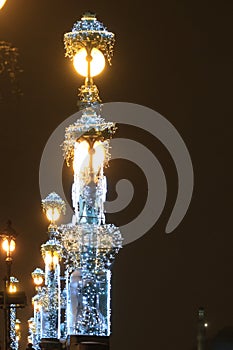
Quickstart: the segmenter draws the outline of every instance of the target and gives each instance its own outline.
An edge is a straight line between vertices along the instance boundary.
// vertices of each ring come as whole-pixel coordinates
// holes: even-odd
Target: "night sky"
[[[77,111],[77,89],[84,80],[74,72],[71,62],[64,57],[63,36],[87,10],[95,11],[98,19],[116,34],[116,45],[111,67],[107,67],[95,81],[99,88],[103,102],[132,102],[152,108],[168,119],[179,132],[188,147],[194,167],[195,185],[192,201],[185,218],[172,234],[165,234],[165,228],[175,201],[177,192],[177,176],[174,164],[168,152],[159,141],[141,130],[119,125],[118,136],[133,138],[149,147],[160,162],[165,172],[168,185],[168,195],[165,209],[154,227],[145,236],[121,249],[113,268],[112,315],[112,350],[172,349],[179,350],[193,349],[196,341],[197,312],[200,305],[206,309],[209,326],[207,336],[212,337],[224,326],[233,326],[233,243],[232,220],[233,203],[232,196],[232,108],[230,78],[232,74],[232,2],[188,0],[127,1],[27,0],[8,0],[0,14],[0,40],[8,41],[19,49],[21,66],[24,72],[19,75],[19,83],[23,93],[22,97],[9,95],[4,89],[4,97],[0,105],[0,154],[1,160],[0,183],[0,228],[10,218],[18,234],[12,274],[19,278],[21,289],[27,291],[28,305],[19,315],[26,330],[26,320],[32,316],[31,300],[34,290],[30,274],[37,266],[43,268],[43,263],[40,253],[40,245],[47,240],[47,222],[41,210],[41,201],[39,189],[39,164],[44,147],[50,135],[61,122]],[[135,195],[131,204],[122,212],[108,215],[108,221],[121,226],[139,214],[146,200],[146,181],[141,169],[127,161],[112,161],[107,172],[109,179],[109,199],[114,199],[114,186],[119,179],[127,178],[135,184]],[[72,171],[64,169],[64,184],[68,199],[72,178]],[[4,256],[1,252],[1,281],[5,273]],[[22,349],[26,343],[26,331],[23,331]]]

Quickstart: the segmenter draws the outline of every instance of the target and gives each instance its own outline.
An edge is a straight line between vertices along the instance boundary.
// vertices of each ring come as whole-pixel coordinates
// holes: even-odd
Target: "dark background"
[[[24,95],[20,97],[10,95],[6,89],[0,107],[0,226],[3,227],[9,217],[18,233],[12,273],[20,280],[20,286],[28,294],[28,306],[20,314],[24,329],[21,347],[26,347],[26,320],[33,315],[30,302],[34,291],[30,273],[38,266],[43,267],[39,244],[46,241],[47,222],[41,211],[38,179],[40,159],[47,140],[55,128],[65,119],[76,111],[77,89],[83,81],[73,70],[71,62],[64,58],[63,34],[71,29],[74,23],[87,9],[96,12],[98,19],[117,35],[113,65],[95,79],[104,102],[132,102],[152,108],[168,119],[177,128],[188,148],[194,165],[195,187],[192,201],[186,216],[173,234],[165,235],[165,227],[175,201],[177,190],[177,178],[174,164],[164,147],[155,139],[142,132],[119,126],[119,136],[132,137],[149,146],[163,166],[168,181],[168,197],[165,209],[156,225],[143,238],[123,248],[115,262],[113,283],[112,350],[170,349],[181,350],[193,349],[196,341],[196,324],[198,306],[205,306],[209,321],[208,336],[212,337],[224,326],[233,326],[233,288],[232,177],[232,116],[231,112],[232,36],[232,1],[164,0],[125,1],[29,0],[8,0],[0,14],[0,40],[9,41],[19,49],[21,66],[24,72],[19,75],[19,83]],[[121,166],[120,161],[113,161],[107,172],[110,183],[110,198],[114,199],[114,183],[125,176],[136,184],[134,202],[124,212],[110,216],[108,220],[120,225],[139,213],[145,199],[145,179],[141,171],[131,164]],[[4,256],[1,252],[1,280],[5,275]],[[65,171],[64,178],[72,180],[71,172]]]

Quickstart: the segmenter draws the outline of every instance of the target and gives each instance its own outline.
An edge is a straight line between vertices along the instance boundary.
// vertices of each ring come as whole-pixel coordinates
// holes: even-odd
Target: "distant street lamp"
[[[12,257],[12,253],[15,249],[16,245],[15,243],[16,233],[14,229],[13,229],[11,225],[11,221],[9,220],[5,229],[1,232],[0,236],[2,239],[2,248],[6,255],[5,259],[6,265],[7,270],[5,279],[4,280],[3,306],[4,312],[4,348],[5,350],[9,350],[11,347],[11,327],[10,312],[10,308],[8,304],[7,303],[7,295],[9,291],[10,293],[10,288],[14,288],[13,287],[10,280],[11,274],[11,268],[13,259]]]
[[[42,269],[38,268],[37,268],[31,273],[35,287],[36,290],[40,289],[43,284],[44,280],[44,271]]]
[[[56,222],[59,220],[61,213],[65,214],[66,208],[65,202],[61,199],[59,195],[54,192],[51,192],[46,198],[42,200],[42,208],[47,217],[48,221],[49,219],[50,224],[48,228],[49,237],[53,239],[53,234],[56,234],[57,227]]]
[[[33,318],[34,325],[34,329],[33,327],[34,332],[33,339],[31,342],[33,345],[34,349],[39,349],[39,345],[42,335],[42,311],[43,299],[45,295],[45,291],[43,287],[42,286],[44,283],[44,272],[41,268],[36,268],[31,274],[32,276],[36,291],[37,291],[36,295],[32,299],[34,311],[34,320]]]
[[[55,192],[51,192],[46,198],[42,200],[42,207],[50,223],[48,228],[49,240],[41,246],[41,250],[45,265],[45,272],[44,276],[45,282],[44,290],[46,291],[46,295],[43,299],[42,310],[43,314],[41,336],[46,339],[55,338],[60,339],[60,305],[61,301],[60,280],[60,261],[62,257],[62,252],[63,248],[57,238],[58,234],[56,223],[60,217],[61,213],[65,213],[65,202]]]
[[[0,292],[0,305],[4,311],[4,350],[18,350],[18,344],[16,330],[16,308],[22,308],[26,306],[26,297],[25,292],[19,291],[17,287],[18,280],[11,275],[11,271],[13,259],[12,254],[16,247],[16,232],[11,225],[11,221],[8,221],[6,228],[0,231],[0,237],[2,240],[2,248],[6,255],[5,257],[6,269],[6,275],[4,279],[4,290]]]

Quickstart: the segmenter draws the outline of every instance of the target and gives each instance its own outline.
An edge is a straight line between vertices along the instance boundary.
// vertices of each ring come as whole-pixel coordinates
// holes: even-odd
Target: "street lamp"
[[[33,345],[34,349],[39,349],[39,345],[42,335],[42,313],[43,299],[45,295],[45,291],[42,286],[44,283],[44,272],[41,268],[37,268],[31,273],[37,294],[33,297],[32,302],[34,310],[34,333],[31,342]]]
[[[100,101],[98,90],[93,81],[93,77],[102,71],[106,61],[110,64],[113,53],[114,34],[110,32],[97,20],[95,15],[89,12],[84,14],[81,20],[75,23],[71,32],[64,34],[65,55],[72,60],[78,73],[85,77],[85,82],[79,90],[80,107],[82,111],[81,118],[66,128],[65,139],[63,145],[64,154],[68,165],[73,162],[74,180],[72,188],[72,200],[75,213],[71,224],[63,225],[59,228],[61,240],[66,258],[66,267],[71,278],[69,284],[76,282],[76,301],[72,294],[68,301],[67,329],[68,335],[75,335],[85,337],[87,341],[99,342],[104,340],[107,345],[110,332],[110,312],[111,266],[122,244],[122,237],[119,229],[114,225],[105,223],[104,204],[106,200],[107,180],[104,174],[104,169],[110,158],[110,140],[116,130],[115,122],[106,122],[101,114]],[[71,288],[66,292],[71,294]]]
[[[65,202],[55,192],[51,192],[46,198],[42,200],[42,208],[51,224],[48,226],[49,240],[44,244],[42,244],[41,249],[42,256],[45,264],[45,271],[44,275],[45,283],[44,289],[46,292],[46,297],[43,298],[42,313],[43,313],[41,329],[41,337],[46,339],[53,338],[60,338],[60,263],[62,256],[63,248],[57,238],[59,235],[56,223],[62,213],[65,214]],[[42,277],[38,275],[34,277]]]
[[[33,280],[36,290],[42,286],[44,281],[44,271],[41,269],[39,268],[37,268],[31,273]]]
[[[50,339],[55,338],[60,339],[60,261],[62,256],[62,252],[63,248],[59,242],[54,238],[49,240],[41,246],[41,250],[45,265],[45,280],[46,296],[46,300],[44,300],[43,308],[42,331],[42,338]]]
[[[100,101],[98,89],[93,82],[93,77],[101,73],[105,66],[106,58],[109,64],[111,64],[111,58],[113,54],[113,48],[115,40],[113,33],[109,32],[103,24],[97,20],[95,14],[88,12],[86,12],[81,19],[82,20],[75,23],[71,32],[66,33],[64,36],[64,42],[66,51],[65,55],[71,59],[77,72],[81,75],[85,77],[85,83],[79,90],[80,102],[80,106],[87,105],[92,108],[94,104],[98,104]]]
[[[10,304],[9,308],[10,312],[10,336],[10,349],[12,350],[16,350],[18,349],[18,345],[16,333],[16,305],[14,304]],[[10,295],[17,293],[18,289],[18,285],[17,287],[19,280],[12,276],[10,278],[10,282],[7,290]]]
[[[2,248],[3,250],[6,254],[5,260],[7,272],[6,270],[6,276],[4,282],[3,302],[4,314],[4,349],[7,350],[10,348],[11,344],[11,309],[8,304],[7,299],[7,295],[13,287],[11,281],[11,268],[13,259],[12,257],[12,253],[15,249],[16,246],[15,241],[16,233],[14,229],[13,229],[11,225],[10,219],[7,223],[6,228],[1,231],[0,236],[2,239]]]
[[[50,223],[48,230],[51,238],[51,234],[56,233],[57,226],[56,223],[59,220],[61,213],[65,214],[66,208],[66,207],[65,203],[57,193],[53,192],[46,197],[46,198],[42,200],[42,208],[48,219]]]
[[[11,272],[12,260],[13,262],[12,253],[16,247],[15,238],[16,240],[16,233],[14,229],[12,228],[12,224],[10,220],[7,223],[6,228],[1,231],[0,236],[2,239],[2,248],[3,250],[6,254],[5,260],[7,268],[6,281],[6,287],[9,285],[10,281]]]
[[[71,32],[64,34],[64,41],[66,54],[72,61],[78,73],[85,77],[84,83],[79,90],[81,118],[66,128],[63,146],[64,155],[68,166],[72,162],[74,174],[72,189],[72,201],[74,213],[71,223],[57,227],[57,222],[61,213],[65,211],[65,203],[56,193],[52,192],[42,201],[42,207],[50,223],[48,228],[49,240],[41,246],[41,250],[45,266],[45,281],[43,289],[42,312],[42,336],[40,345],[42,349],[59,346],[52,344],[54,338],[61,339],[61,329],[68,343],[73,335],[75,344],[87,343],[94,347],[98,344],[100,348],[108,348],[111,325],[110,319],[111,311],[110,305],[111,277],[111,267],[117,254],[121,248],[123,239],[119,228],[112,224],[105,223],[104,205],[106,200],[107,186],[107,180],[103,170],[110,160],[110,140],[116,130],[115,122],[106,122],[101,113],[100,99],[98,89],[93,81],[93,77],[101,73],[105,66],[105,62],[111,63],[111,58],[113,54],[114,34],[110,32],[96,18],[94,14],[87,11],[79,21],[75,23]],[[65,286],[61,294],[60,275],[60,262],[63,257],[65,268]],[[65,308],[64,322],[61,322],[61,313]],[[35,322],[31,325],[31,330],[35,329]]]

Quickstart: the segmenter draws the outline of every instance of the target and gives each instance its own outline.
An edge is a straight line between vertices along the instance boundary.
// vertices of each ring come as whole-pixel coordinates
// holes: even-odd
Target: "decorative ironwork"
[[[65,202],[63,201],[59,195],[54,192],[51,192],[46,198],[42,200],[42,207],[45,213],[49,208],[56,209],[54,208],[58,209],[59,213],[63,212],[65,215],[66,207]]]
[[[96,18],[95,14],[88,12],[83,15],[81,21],[77,21],[74,25],[72,31],[65,34],[64,37],[65,50],[66,50],[65,56],[72,59],[78,51],[82,48],[92,48],[94,47],[102,51],[105,56],[111,65],[111,58],[113,54],[113,50],[115,39],[115,35],[111,32],[109,32],[105,26],[100,22]]]

